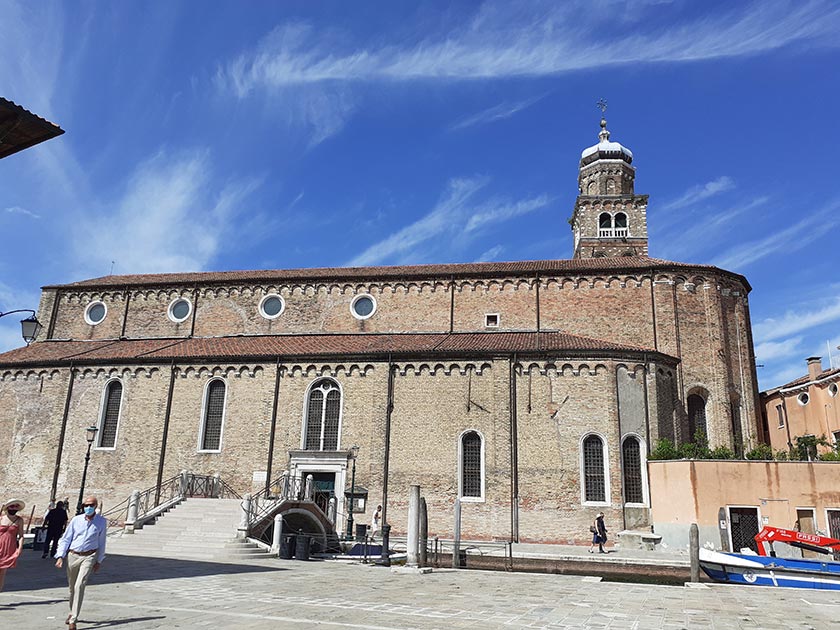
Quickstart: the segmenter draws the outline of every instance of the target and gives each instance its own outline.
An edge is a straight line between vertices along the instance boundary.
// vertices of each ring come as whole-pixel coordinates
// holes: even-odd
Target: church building
[[[570,219],[575,252],[572,259],[435,265],[115,275],[43,287],[37,316],[45,327],[35,343],[0,355],[0,491],[38,505],[79,492],[86,448],[85,427],[97,426],[85,487],[101,496],[107,508],[182,471],[219,476],[241,495],[268,487],[286,471],[295,476],[312,476],[319,495],[336,498],[338,514],[345,514],[352,472],[367,501],[356,501],[355,521],[366,523],[381,503],[396,534],[405,530],[409,485],[418,483],[428,505],[429,536],[453,537],[453,505],[460,498],[463,538],[565,543],[585,538],[594,515],[602,510],[614,530],[651,525],[647,454],[660,437],[684,442],[702,430],[711,444],[740,451],[756,444],[758,401],[746,278],[715,267],[648,257],[647,195],[636,194],[632,151],[612,140],[603,119],[597,143],[581,152],[578,195]]]

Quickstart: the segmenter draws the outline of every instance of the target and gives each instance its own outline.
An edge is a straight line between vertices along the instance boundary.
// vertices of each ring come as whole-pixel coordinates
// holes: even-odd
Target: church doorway
[[[336,473],[332,472],[312,472],[314,487],[314,494],[313,499],[317,506],[327,515],[330,498],[335,497]]]

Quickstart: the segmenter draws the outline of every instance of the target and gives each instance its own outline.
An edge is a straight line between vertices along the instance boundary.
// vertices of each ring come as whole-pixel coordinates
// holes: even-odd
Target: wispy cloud
[[[543,95],[522,101],[510,103],[506,102],[491,107],[459,121],[450,126],[450,130],[454,131],[473,126],[487,124],[509,118],[533,105],[544,97]]]
[[[783,359],[801,354],[801,350],[800,346],[804,336],[797,336],[779,341],[767,341],[760,343],[755,346],[755,352],[756,360],[760,363]]]
[[[320,31],[302,22],[278,26],[254,51],[245,53],[218,68],[216,82],[241,97],[256,89],[338,81],[473,80],[526,76],[544,76],[609,65],[695,61],[755,54],[795,44],[836,47],[840,7],[814,1],[795,4],[783,2],[741,5],[664,29],[616,31],[611,11],[592,12],[590,3],[545,4],[530,12],[519,11],[515,3],[485,3],[466,24],[419,40],[408,38],[409,44],[396,43],[354,47],[335,33]],[[680,20],[675,8],[673,19]]]
[[[753,326],[754,337],[762,343],[796,334],[820,325],[840,320],[840,297],[833,297],[827,302],[811,309],[797,311],[793,310],[787,311],[783,316],[766,318]]]
[[[500,255],[505,251],[505,247],[501,245],[497,245],[483,252],[476,260],[476,262],[484,262],[493,261],[497,260]]]
[[[754,262],[771,255],[782,249],[789,253],[800,249],[828,233],[840,224],[840,216],[837,211],[840,207],[840,199],[835,199],[815,212],[787,228],[773,233],[762,239],[750,242],[730,250],[714,261],[715,265],[724,268],[741,269]]]
[[[37,214],[31,211],[19,206],[14,206],[5,208],[5,212],[15,214],[19,214],[24,215],[30,217],[34,219],[41,219],[40,215]]]
[[[489,178],[477,177],[473,178],[459,178],[450,180],[445,193],[432,210],[420,219],[366,249],[348,262],[348,266],[360,266],[376,264],[399,257],[404,261],[420,245],[445,235],[452,237],[476,232],[480,229],[544,207],[551,201],[547,195],[513,202],[495,197],[485,201],[476,200],[477,194],[489,184]]]
[[[711,197],[735,188],[735,182],[730,176],[721,176],[714,180],[691,188],[678,198],[663,205],[660,209],[663,211],[673,210],[695,205],[700,202]]]
[[[117,209],[111,214],[95,213],[78,224],[73,240],[80,259],[85,261],[85,268],[80,272],[86,275],[104,275],[113,260],[121,273],[148,273],[181,270],[202,270],[230,239],[237,214],[243,211],[243,200],[259,184],[255,181],[232,181],[216,193],[211,184],[213,178],[212,167],[207,152],[194,151],[175,155],[162,152],[140,166],[129,182],[122,197],[113,203],[101,204],[106,208],[112,205]]]

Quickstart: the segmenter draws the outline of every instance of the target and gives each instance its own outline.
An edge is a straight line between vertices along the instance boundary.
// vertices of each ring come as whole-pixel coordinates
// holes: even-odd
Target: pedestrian
[[[592,542],[589,549],[589,553],[594,553],[594,547],[597,543],[599,549],[599,553],[606,553],[602,545],[607,541],[607,530],[604,521],[604,513],[600,512],[596,517],[593,523],[590,527],[590,531],[593,535]]]
[[[380,528],[381,524],[381,514],[382,506],[378,505],[376,510],[372,518],[371,530],[371,534],[370,536],[371,540],[374,540],[376,535]]]
[[[91,573],[98,571],[105,556],[105,549],[107,529],[107,520],[96,512],[98,501],[95,496],[89,496],[82,502],[83,513],[76,516],[71,520],[59,542],[56,554],[57,560],[55,566],[60,569],[66,562],[66,567],[69,589],[69,599],[70,613],[66,621],[70,630],[76,630],[76,625],[82,604],[86,585]]]
[[[25,502],[18,499],[13,499],[0,506],[0,591],[3,590],[6,571],[10,568],[15,568],[23,548],[24,538],[24,523],[22,518],[16,514],[25,508]]]
[[[68,515],[65,509],[63,501],[58,501],[54,508],[49,511],[44,520],[44,525],[47,531],[43,549],[42,558],[46,558],[48,554],[55,558],[58,542],[65,530],[68,520]]]

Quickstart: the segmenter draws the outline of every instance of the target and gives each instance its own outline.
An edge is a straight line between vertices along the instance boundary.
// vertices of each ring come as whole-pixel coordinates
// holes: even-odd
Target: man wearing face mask
[[[70,630],[76,630],[76,624],[82,605],[86,583],[91,573],[98,571],[105,556],[105,548],[107,529],[107,520],[95,512],[99,500],[94,496],[89,496],[82,502],[83,514],[77,515],[71,520],[58,544],[56,555],[56,567],[60,569],[66,563],[70,597],[69,598],[70,613],[66,621]]]

